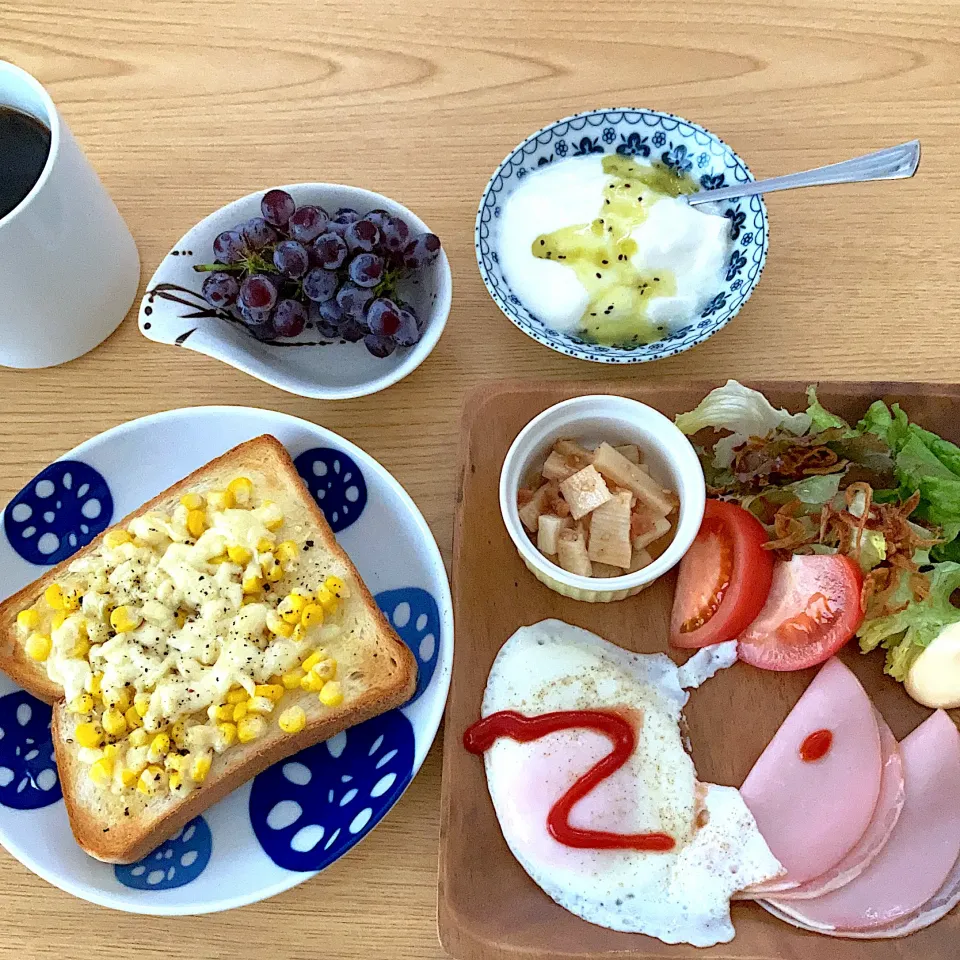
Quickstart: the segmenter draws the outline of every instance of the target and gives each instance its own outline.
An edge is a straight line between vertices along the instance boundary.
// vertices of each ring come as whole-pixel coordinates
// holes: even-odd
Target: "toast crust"
[[[54,704],[52,731],[63,795],[72,829],[80,846],[90,855],[107,862],[130,863],[140,859],[208,807],[274,763],[326,739],[347,728],[405,703],[415,691],[417,662],[382,613],[352,562],[341,547],[283,445],[267,434],[238,445],[165,490],[103,532],[88,545],[0,604],[0,668],[35,697]],[[301,540],[312,539],[314,546],[303,566],[332,568],[351,585],[351,597],[344,602],[352,629],[336,644],[325,644],[350,673],[344,679],[344,702],[337,708],[322,707],[314,693],[289,691],[275,708],[268,733],[253,743],[236,745],[217,757],[206,780],[183,798],[169,794],[147,799],[134,791],[119,796],[98,791],[89,779],[85,765],[79,760],[61,690],[48,676],[43,665],[27,658],[16,625],[17,612],[36,603],[47,586],[62,576],[75,560],[96,550],[107,533],[152,510],[171,510],[185,491],[216,487],[225,476],[242,470],[267,477],[267,492],[285,511],[296,511]],[[297,734],[281,732],[273,718],[295,702],[304,707],[308,725]]]

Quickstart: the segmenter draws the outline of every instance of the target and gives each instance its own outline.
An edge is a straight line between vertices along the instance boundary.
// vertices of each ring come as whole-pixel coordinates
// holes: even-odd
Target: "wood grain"
[[[559,356],[528,339],[501,316],[480,283],[473,251],[473,222],[481,190],[500,159],[532,130],[564,115],[602,104],[665,108],[704,124],[736,147],[759,177],[804,168],[918,136],[925,146],[920,175],[913,181],[776,194],[769,199],[772,239],[764,280],[739,318],[705,346],[630,374],[641,384],[656,376],[955,378],[960,342],[951,332],[960,312],[956,279],[960,186],[956,173],[959,0],[705,0],[693,5],[651,0],[638,7],[611,0],[362,0],[219,0],[203,4],[185,0],[0,0],[0,53],[43,80],[131,226],[144,264],[141,289],[164,254],[189,226],[228,200],[276,183],[321,179],[372,187],[410,206],[440,233],[451,257],[455,290],[454,313],[435,354],[409,378],[378,397],[335,404],[290,397],[209,358],[147,342],[130,316],[105,345],[63,368],[33,372],[0,371],[0,498],[4,502],[52,458],[92,435],[133,417],[184,405],[227,402],[273,408],[332,427],[376,456],[411,491],[448,557],[452,536],[460,407],[466,388],[505,376],[609,382],[624,372]],[[434,927],[439,765],[437,749],[397,808],[367,841],[318,879],[257,907],[191,922],[127,918],[72,900],[0,852],[0,956],[161,957],[177,941],[202,957],[234,957],[256,927],[279,956],[440,958]]]
[[[679,663],[688,657],[667,644],[675,574],[669,574],[638,595],[615,603],[585,603],[558,595],[537,581],[524,565],[501,520],[497,485],[504,456],[519,431],[537,413],[567,398],[598,389],[591,383],[548,385],[505,384],[479,388],[468,395],[462,429],[461,486],[455,529],[453,593],[459,639],[447,712],[443,772],[438,908],[441,940],[453,955],[470,960],[581,960],[599,956],[638,960],[691,956],[691,947],[673,947],[651,938],[619,933],[589,924],[554,904],[532,881],[508,850],[489,797],[482,763],[462,748],[463,731],[478,718],[487,675],[500,646],[519,628],[553,617],[577,625],[637,653],[669,652]],[[736,663],[693,693],[684,711],[699,779],[737,787],[817,672],[770,673]],[[840,941],[799,931],[766,914],[757,904],[736,904],[732,913],[737,933],[732,943],[696,952],[698,957],[739,960],[944,960],[955,957],[960,914],[956,911],[929,929],[899,941]],[[876,397],[902,402],[913,418],[946,437],[960,441],[960,427],[955,416],[960,387],[878,383],[821,384],[819,394],[826,407],[855,422]],[[862,657],[854,645],[841,653],[899,740],[930,714],[883,673],[883,654]],[[670,416],[693,408],[716,381],[632,383],[610,381],[600,389],[652,404]],[[803,408],[805,384],[798,382],[755,382],[776,407]]]

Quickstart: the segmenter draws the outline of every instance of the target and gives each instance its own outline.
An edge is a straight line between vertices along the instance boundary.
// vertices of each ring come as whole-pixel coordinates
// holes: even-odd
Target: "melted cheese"
[[[243,589],[247,579],[259,584],[284,555],[283,573],[293,572],[298,544],[276,550],[276,533],[284,522],[281,508],[268,500],[255,507],[216,509],[206,504],[202,534],[194,539],[189,528],[190,511],[181,504],[169,516],[153,511],[130,520],[126,538],[108,535],[96,550],[76,560],[54,588],[70,598],[63,611],[46,596],[34,606],[53,645],[44,665],[50,678],[62,686],[69,709],[78,716],[76,732],[80,760],[91,765],[91,775],[105,786],[95,765],[104,760],[113,792],[131,789],[130,774],[160,769],[159,783],[178,783],[177,790],[191,790],[204,776],[189,774],[195,764],[229,748],[238,732],[226,728],[222,713],[239,698],[251,712],[272,713],[274,702],[254,689],[294,670],[324,640],[340,632],[336,621],[306,635],[306,626],[297,626],[297,640],[280,634],[295,629],[280,618],[282,596]],[[104,728],[99,747],[82,744],[80,726]],[[163,731],[175,740],[172,753],[166,758],[150,746]],[[119,707],[125,718],[113,736],[107,726],[106,710]],[[243,565],[229,561],[227,550],[244,547]],[[111,620],[123,611],[132,629]],[[94,708],[77,707],[90,692]],[[335,674],[335,662],[327,661],[327,678]],[[326,591],[327,613],[332,608]]]

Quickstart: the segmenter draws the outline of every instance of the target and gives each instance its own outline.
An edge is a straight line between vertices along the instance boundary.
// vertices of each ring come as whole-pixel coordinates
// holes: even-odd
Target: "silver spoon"
[[[878,180],[909,178],[915,174],[920,162],[920,140],[913,140],[902,144],[842,162],[805,171],[764,180],[747,182],[700,192],[684,197],[690,205],[695,206],[705,203],[749,196],[794,188]]]

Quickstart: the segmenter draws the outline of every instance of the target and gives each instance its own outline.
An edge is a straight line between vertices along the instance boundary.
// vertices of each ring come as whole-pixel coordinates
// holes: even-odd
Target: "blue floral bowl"
[[[502,205],[524,177],[539,168],[570,157],[614,152],[659,161],[674,170],[694,176],[704,190],[754,179],[746,165],[723,141],[702,127],[668,113],[642,109],[625,108],[584,112],[556,122],[532,134],[506,157],[491,178],[482,197],[475,225],[475,245],[480,272],[488,291],[503,313],[524,333],[552,349],[576,358],[603,363],[641,363],[670,357],[699,344],[721,329],[737,314],[758,283],[765,261],[768,243],[768,221],[764,201],[758,196],[724,202],[724,213],[730,220],[731,239],[735,242],[721,289],[695,320],[658,341],[630,348],[600,345],[551,329],[530,312],[508,286],[498,261],[500,218]]]

